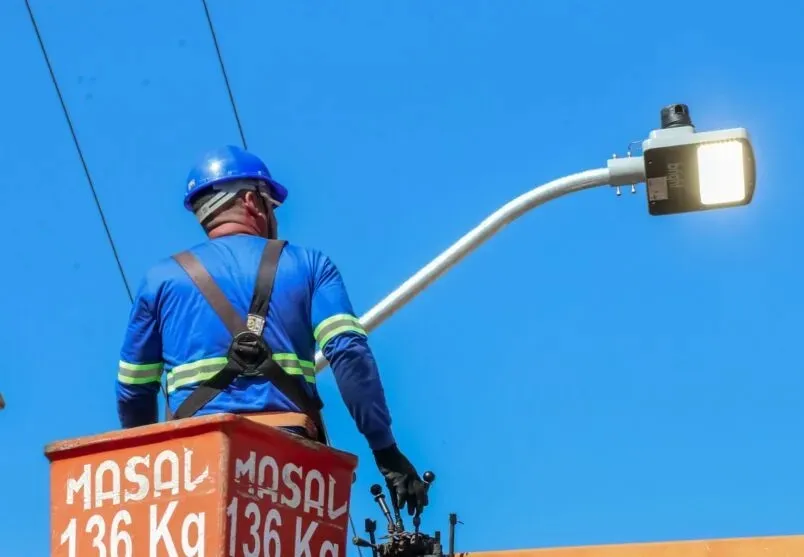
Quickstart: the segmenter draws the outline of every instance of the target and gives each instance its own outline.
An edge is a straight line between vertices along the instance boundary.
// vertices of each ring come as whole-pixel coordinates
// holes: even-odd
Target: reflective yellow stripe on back
[[[167,389],[169,393],[179,388],[209,379],[226,366],[228,360],[225,356],[200,360],[177,366],[167,372]],[[294,353],[275,353],[272,358],[288,375],[302,375],[308,383],[316,383],[314,363],[299,359]]]

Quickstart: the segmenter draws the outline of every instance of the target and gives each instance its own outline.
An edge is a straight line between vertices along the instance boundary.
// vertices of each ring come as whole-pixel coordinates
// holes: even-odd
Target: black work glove
[[[424,483],[411,463],[399,450],[396,444],[373,452],[379,470],[384,477],[393,502],[400,510],[406,507],[409,515],[421,514],[425,506],[429,504],[427,491]]]

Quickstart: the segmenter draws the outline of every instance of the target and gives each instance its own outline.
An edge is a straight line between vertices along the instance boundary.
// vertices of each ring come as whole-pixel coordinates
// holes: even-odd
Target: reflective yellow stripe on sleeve
[[[133,364],[121,360],[119,363],[118,380],[122,383],[132,385],[137,385],[160,382],[161,375],[163,368],[163,363],[145,364]]]
[[[227,357],[215,357],[196,361],[177,366],[167,371],[167,390],[169,394],[179,388],[207,380],[223,369],[228,361]],[[316,383],[315,370],[315,366],[313,362],[302,360],[292,353],[274,353],[273,358],[288,375],[301,375],[309,383]]]
[[[323,348],[331,339],[340,334],[347,332],[353,332],[364,336],[368,335],[357,318],[349,314],[337,314],[322,321],[316,328],[314,332],[314,337],[320,348]]]

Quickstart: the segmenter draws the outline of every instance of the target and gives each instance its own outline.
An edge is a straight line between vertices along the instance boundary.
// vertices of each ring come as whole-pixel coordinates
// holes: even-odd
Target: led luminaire
[[[682,105],[671,105],[662,111],[662,128],[651,131],[650,135],[643,143],[644,178],[647,186],[648,210],[651,215],[666,215],[747,205],[752,201],[755,188],[756,172],[753,152],[747,130],[739,128],[697,132],[691,124],[686,107]]]
[[[726,140],[700,144],[697,149],[698,173],[700,200],[703,205],[716,205],[740,202],[745,199],[747,192],[744,168],[744,156],[742,142],[734,140]]]

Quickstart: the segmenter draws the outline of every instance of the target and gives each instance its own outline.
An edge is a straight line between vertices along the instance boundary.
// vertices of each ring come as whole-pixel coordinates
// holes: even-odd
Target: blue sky
[[[761,7],[719,0],[665,4],[577,1],[272,2],[211,0],[211,8],[250,146],[291,191],[279,217],[282,237],[326,251],[339,266],[361,314],[500,205],[538,183],[600,165],[657,126],[661,106],[686,102],[699,129],[744,126],[753,134],[759,181],[753,205],[739,209],[663,218],[648,217],[643,186],[634,197],[602,188],[552,202],[508,227],[370,336],[381,368],[400,446],[420,468],[438,473],[424,527],[446,530],[448,512],[459,512],[459,550],[794,533],[802,529],[804,495],[801,336],[801,219],[795,189],[800,187],[801,107],[804,6],[768,0]],[[129,303],[22,1],[0,2],[0,41],[5,79],[1,92],[5,270],[0,275],[5,362],[0,384],[9,406],[0,415],[0,477],[5,478],[0,515],[26,518],[0,522],[3,557],[48,553],[48,465],[41,451],[47,442],[117,428],[113,381]],[[135,285],[149,265],[202,239],[202,232],[181,204],[185,175],[196,157],[210,147],[240,141],[199,0],[32,1],[129,280]],[[332,439],[362,459],[353,507],[359,527],[368,513],[380,519],[367,488],[379,478],[367,449],[340,401],[330,371],[320,377]]]

